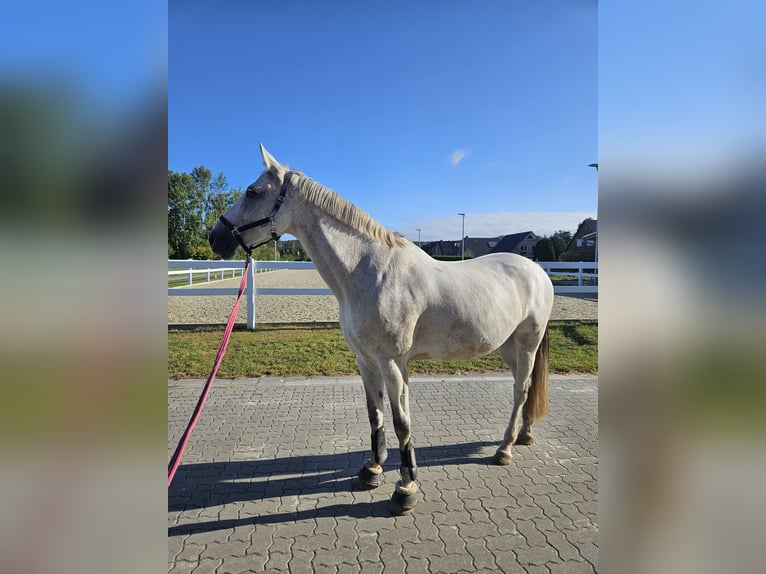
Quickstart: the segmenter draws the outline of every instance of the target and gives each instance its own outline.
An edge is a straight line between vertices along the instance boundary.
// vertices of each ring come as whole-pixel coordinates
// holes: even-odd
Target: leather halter
[[[218,218],[221,222],[227,228],[242,247],[248,256],[252,255],[252,250],[259,246],[264,244],[271,240],[278,241],[281,236],[276,233],[275,222],[276,215],[283,204],[287,189],[288,179],[294,172],[287,172],[283,179],[283,183],[275,204],[269,216],[241,226],[236,226],[229,221],[222,215]],[[271,239],[267,239],[257,244],[249,246],[246,244],[241,235],[242,232],[269,224],[271,225]]]

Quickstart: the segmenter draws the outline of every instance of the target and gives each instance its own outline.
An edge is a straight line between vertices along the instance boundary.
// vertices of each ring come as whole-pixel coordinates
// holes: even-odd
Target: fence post
[[[192,280],[193,274],[193,270],[191,267],[189,270],[189,283],[187,284],[192,285],[193,283],[193,278]]]
[[[255,273],[255,269],[258,263],[257,261],[252,261],[248,271],[247,296],[247,328],[251,331],[255,329],[255,289],[254,285]]]
[[[578,286],[582,286],[583,284],[583,262],[580,262],[579,266],[578,281]]]

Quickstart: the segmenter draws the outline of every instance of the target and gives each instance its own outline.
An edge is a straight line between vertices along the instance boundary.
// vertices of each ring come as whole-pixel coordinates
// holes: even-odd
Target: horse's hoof
[[[404,516],[412,513],[417,503],[416,495],[418,489],[414,481],[407,487],[402,486],[401,481],[398,481],[389,506],[392,514],[396,516]]]
[[[511,454],[498,449],[491,459],[497,464],[502,466],[511,464],[513,458]]]
[[[353,483],[354,490],[370,490],[379,487],[383,482],[383,474],[382,467],[376,464],[376,468],[370,468],[365,465],[359,472]]]
[[[525,433],[523,434],[519,434],[514,444],[519,445],[532,445],[535,441],[534,436],[530,433]]]

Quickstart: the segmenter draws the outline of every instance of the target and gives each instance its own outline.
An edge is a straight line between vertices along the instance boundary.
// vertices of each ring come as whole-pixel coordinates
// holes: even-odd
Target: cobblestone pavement
[[[352,491],[350,482],[368,455],[370,434],[360,377],[227,380],[216,381],[169,492],[168,572],[229,574],[249,572],[384,573],[520,572],[537,573],[585,573],[597,570],[597,377],[551,377],[549,416],[535,424],[536,444],[515,447],[513,464],[502,468],[488,462],[506,426],[512,402],[512,388],[507,376],[500,373],[468,376],[418,376],[411,379],[411,405],[421,493],[413,516],[391,517],[387,507],[398,473],[399,456],[389,410],[386,415],[389,451],[384,485],[373,491]],[[203,381],[169,381],[169,459],[192,411]]]

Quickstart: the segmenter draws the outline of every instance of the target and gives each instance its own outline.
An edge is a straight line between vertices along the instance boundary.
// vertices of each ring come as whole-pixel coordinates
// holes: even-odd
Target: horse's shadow
[[[180,466],[168,491],[168,511],[184,511],[239,502],[261,501],[284,496],[347,492],[355,489],[354,478],[370,451],[357,451],[349,453],[301,456],[249,461],[229,461],[187,464]],[[388,500],[374,502],[337,504],[309,510],[261,514],[250,517],[177,525],[169,528],[169,536],[230,528],[251,524],[271,524],[313,518],[344,516],[359,518],[389,515]],[[490,456],[482,450],[498,443],[485,441],[450,445],[417,447],[418,467],[490,463]],[[384,466],[384,472],[398,470],[400,457],[396,449],[389,449],[389,456]]]

